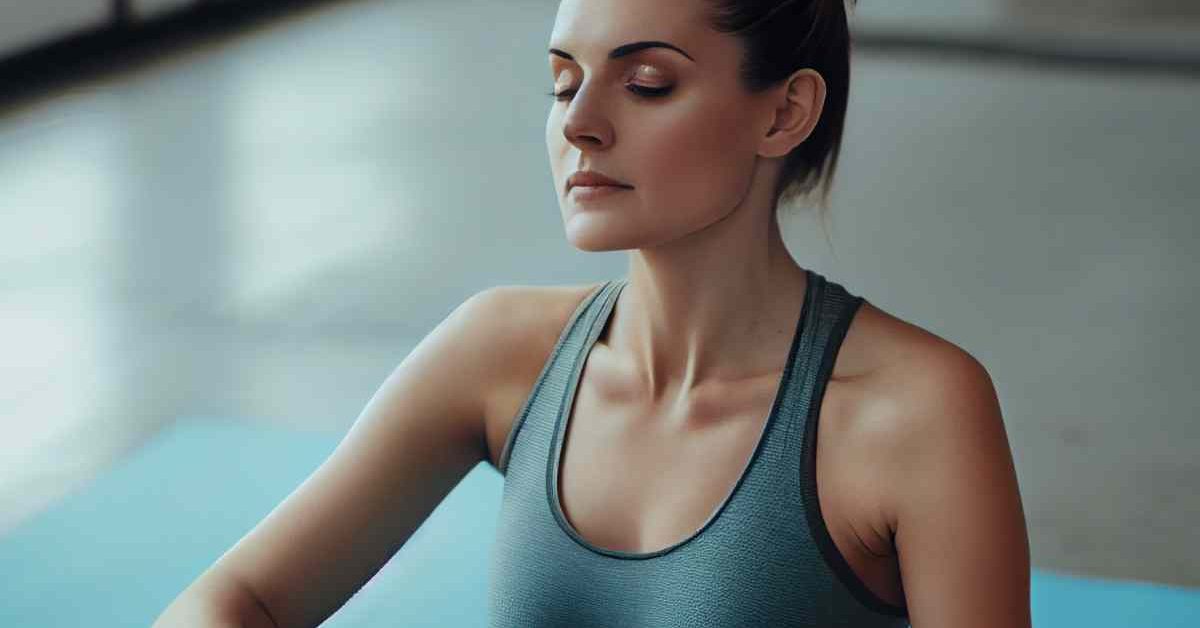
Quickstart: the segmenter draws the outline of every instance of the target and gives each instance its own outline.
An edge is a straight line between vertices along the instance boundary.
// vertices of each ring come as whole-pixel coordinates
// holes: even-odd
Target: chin
[[[630,247],[615,244],[607,240],[596,238],[575,238],[568,236],[568,242],[576,249],[585,252],[607,252],[625,250]]]
[[[598,225],[589,225],[590,228],[573,228],[569,223],[565,233],[567,241],[576,249],[585,252],[604,252],[625,250],[636,247],[636,243],[631,243],[625,238],[608,230],[594,228]]]

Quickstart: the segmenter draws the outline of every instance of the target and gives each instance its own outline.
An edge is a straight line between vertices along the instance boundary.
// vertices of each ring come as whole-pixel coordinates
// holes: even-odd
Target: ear
[[[769,157],[778,157],[786,155],[809,137],[816,125],[822,112],[826,94],[826,84],[822,76],[810,67],[795,71],[783,86],[778,96],[772,96],[777,99],[772,126],[764,138],[759,154]]]

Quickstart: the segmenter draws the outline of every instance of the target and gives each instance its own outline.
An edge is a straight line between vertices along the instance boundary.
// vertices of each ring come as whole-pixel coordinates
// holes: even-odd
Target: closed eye
[[[652,88],[641,86],[634,84],[628,84],[627,88],[637,95],[649,98],[657,98],[665,96],[672,91],[673,87],[656,88]],[[572,89],[557,93],[551,91],[546,95],[554,97],[558,101],[564,101],[575,94],[578,90]]]

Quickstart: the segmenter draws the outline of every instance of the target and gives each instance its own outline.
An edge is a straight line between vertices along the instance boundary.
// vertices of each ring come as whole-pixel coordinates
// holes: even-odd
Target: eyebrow
[[[681,54],[694,62],[694,59],[683,50],[671,44],[660,41],[640,41],[618,46],[609,52],[608,59],[617,59],[644,49],[659,47],[673,50]],[[574,61],[574,57],[567,52],[554,48],[550,48],[549,53]]]

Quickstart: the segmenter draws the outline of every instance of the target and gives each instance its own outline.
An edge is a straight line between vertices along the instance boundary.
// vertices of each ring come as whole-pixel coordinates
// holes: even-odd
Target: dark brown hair
[[[799,69],[810,68],[818,72],[826,82],[827,92],[822,114],[810,136],[787,155],[775,191],[776,207],[819,190],[819,205],[827,210],[829,196],[837,166],[847,106],[850,74],[850,38],[845,0],[706,0],[709,6],[708,23],[717,32],[735,35],[743,44],[744,54],[741,66],[741,79],[745,88],[753,94],[777,85]]]

